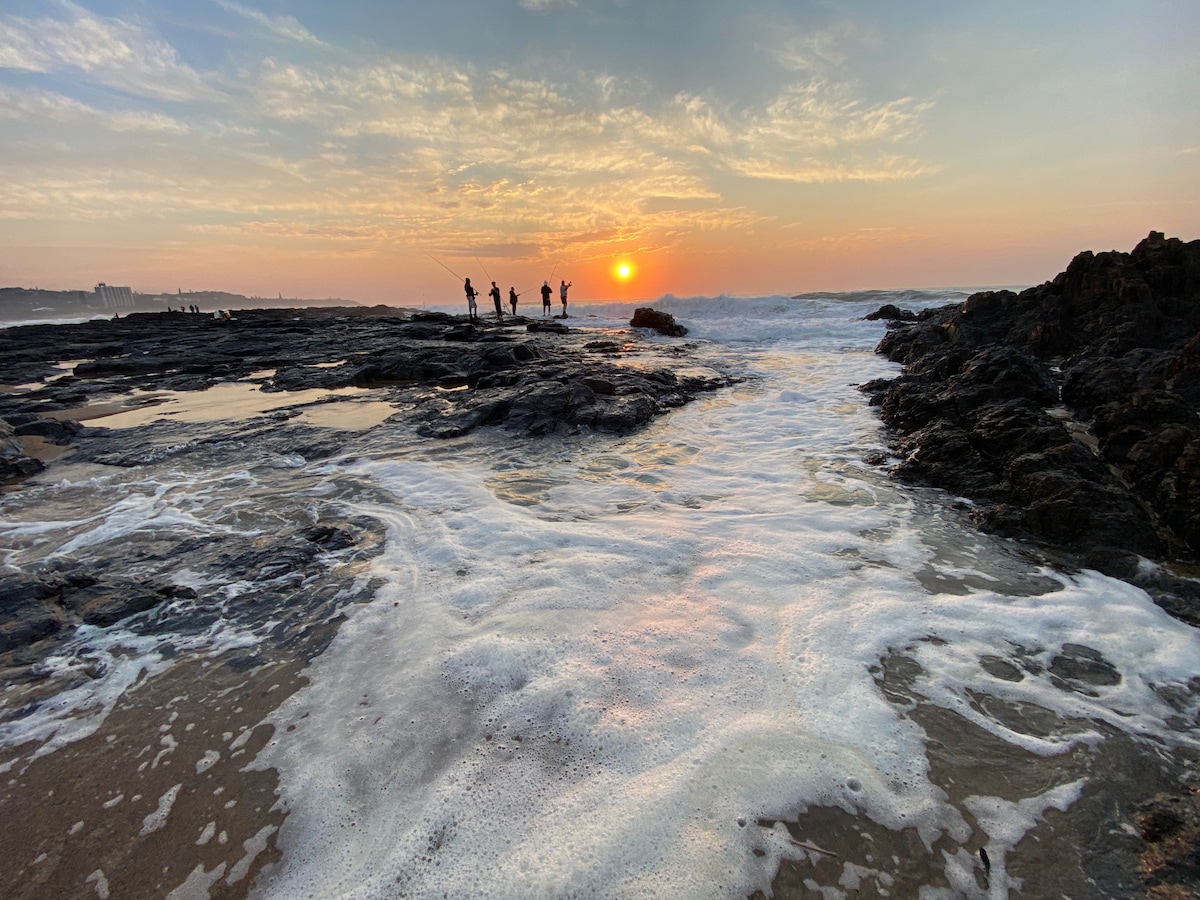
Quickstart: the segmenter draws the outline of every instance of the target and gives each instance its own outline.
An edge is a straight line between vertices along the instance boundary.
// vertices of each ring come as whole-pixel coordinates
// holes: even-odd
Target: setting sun
[[[633,276],[633,266],[627,262],[623,261],[616,264],[613,271],[616,278],[621,281],[626,281]]]

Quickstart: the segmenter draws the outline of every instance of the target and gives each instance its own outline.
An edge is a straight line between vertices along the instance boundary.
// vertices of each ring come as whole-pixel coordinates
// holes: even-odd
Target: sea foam
[[[1169,742],[1196,742],[1169,723],[1176,710],[1160,696],[1165,685],[1182,689],[1200,664],[1200,641],[1136,589],[1088,571],[1072,577],[1023,563],[951,519],[934,498],[894,485],[862,457],[884,447],[878,423],[853,386],[896,370],[870,352],[884,326],[860,321],[878,297],[853,302],[769,297],[750,305],[726,298],[665,303],[700,342],[700,354],[737,355],[749,380],[725,393],[704,399],[624,440],[584,434],[538,443],[492,435],[458,440],[432,456],[421,445],[344,463],[346,475],[378,483],[393,500],[363,510],[388,522],[388,544],[372,573],[386,582],[373,603],[352,613],[328,651],[309,668],[311,686],[290,698],[272,718],[278,730],[256,765],[278,767],[287,819],[277,838],[284,858],[255,888],[261,896],[740,896],[767,887],[779,861],[807,853],[768,822],[817,806],[833,807],[893,829],[914,829],[927,846],[942,838],[963,844],[973,832],[963,813],[975,809],[997,862],[993,889],[1005,891],[1004,856],[1049,807],[1066,809],[1080,793],[1073,777],[1048,794],[953,803],[931,782],[923,728],[879,686],[886,660],[902,657],[915,663],[913,689],[1021,752],[1048,759],[1102,738],[1092,723]],[[1046,670],[1071,645],[1085,645],[1120,673],[1120,682],[1084,692],[1061,689]],[[979,694],[1049,710],[1062,724],[1049,735],[980,709]],[[1029,666],[1018,680],[998,678],[980,662],[1018,649]],[[971,856],[961,849],[942,865],[948,884],[966,883]]]

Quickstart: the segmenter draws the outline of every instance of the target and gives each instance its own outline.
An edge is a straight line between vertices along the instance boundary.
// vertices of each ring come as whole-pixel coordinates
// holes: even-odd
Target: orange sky
[[[572,298],[589,299],[1036,283],[1054,276],[1078,250],[1129,249],[1152,229],[1188,239],[1200,238],[1200,7],[1192,3],[936,4],[921,12],[866,0],[839,5],[595,0],[466,0],[402,14],[383,2],[278,4],[82,3],[16,0],[0,27],[0,285],[87,289],[100,280],[146,292],[202,289],[412,305],[458,302],[457,275],[523,290],[551,275],[573,281]],[[625,283],[612,274],[619,258],[635,267]]]

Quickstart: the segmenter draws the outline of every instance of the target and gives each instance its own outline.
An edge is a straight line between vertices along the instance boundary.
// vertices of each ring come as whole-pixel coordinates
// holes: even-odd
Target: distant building
[[[99,304],[105,309],[133,307],[134,301],[131,288],[127,286],[109,286],[102,282],[95,287],[94,291]]]

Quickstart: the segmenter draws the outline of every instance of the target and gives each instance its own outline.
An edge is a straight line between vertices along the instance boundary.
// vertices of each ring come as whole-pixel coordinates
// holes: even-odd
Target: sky
[[[573,300],[1042,283],[1082,250],[1129,250],[1152,229],[1189,240],[1200,238],[1200,4],[1192,0],[974,2],[970,0],[421,0],[6,0],[0,11],[0,285],[78,290],[102,281],[144,292],[208,290],[418,306],[461,300],[461,277],[529,292],[547,278],[571,280]]]

